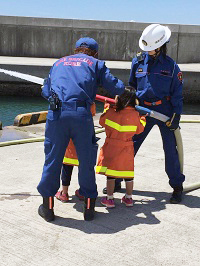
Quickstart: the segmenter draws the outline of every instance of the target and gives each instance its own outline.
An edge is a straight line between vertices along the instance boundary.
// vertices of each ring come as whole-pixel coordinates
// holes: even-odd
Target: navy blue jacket
[[[77,100],[84,101],[90,103],[94,102],[96,95],[98,86],[102,86],[113,96],[122,94],[124,91],[124,86],[123,82],[112,75],[109,70],[105,65],[105,62],[97,59],[91,56],[84,54],[80,53],[74,55],[66,56],[62,58],[55,62],[50,71],[49,76],[44,85],[42,91],[42,96],[47,99],[51,96],[51,87],[62,102],[77,101]]]
[[[173,59],[168,56],[164,57],[162,53],[157,57],[155,61],[147,54],[149,53],[143,53],[143,58],[141,59],[134,58],[132,62],[129,84],[137,89],[136,95],[141,101],[154,102],[162,99],[170,95],[170,99],[173,109],[173,113],[181,114],[182,112],[183,99],[182,94],[182,74],[178,66]]]

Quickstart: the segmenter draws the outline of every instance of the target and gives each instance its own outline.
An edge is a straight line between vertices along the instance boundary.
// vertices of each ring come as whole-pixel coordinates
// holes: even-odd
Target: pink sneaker
[[[68,202],[69,200],[69,195],[68,194],[64,194],[63,191],[58,191],[55,196],[57,199],[64,203]]]
[[[131,198],[127,198],[124,196],[121,201],[123,202],[121,203],[123,203],[127,206],[125,207],[129,207],[133,206],[133,199]]]
[[[75,192],[75,195],[80,199],[78,200],[83,201],[84,200],[84,196],[83,196],[79,193],[79,189],[78,188]]]
[[[107,207],[108,208],[114,208],[115,206],[114,199],[109,199],[108,201],[107,197],[103,197],[101,201],[101,204]]]

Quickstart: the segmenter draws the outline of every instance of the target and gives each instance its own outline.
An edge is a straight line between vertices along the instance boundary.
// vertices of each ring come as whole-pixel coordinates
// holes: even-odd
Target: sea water
[[[17,96],[1,96],[0,94],[0,120],[2,123],[4,128],[4,126],[6,126],[13,125],[15,117],[20,114],[29,113],[34,112],[45,111],[48,109],[48,105],[49,105],[48,101],[41,97],[37,97]],[[97,113],[103,112],[103,103],[96,101],[96,105]]]
[[[3,126],[13,125],[15,117],[20,114],[35,112],[44,111],[48,109],[48,101],[44,99],[41,97],[13,96],[0,96],[0,121],[2,122]],[[29,81],[38,84],[42,85],[44,80],[41,78],[34,76],[14,71],[12,71],[0,68],[0,73],[2,73],[19,78],[23,80]],[[96,103],[96,108],[97,112],[102,112],[103,110],[103,104],[99,102]]]

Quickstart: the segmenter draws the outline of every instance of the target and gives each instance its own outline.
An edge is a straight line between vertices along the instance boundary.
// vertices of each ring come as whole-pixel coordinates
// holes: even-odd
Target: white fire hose
[[[14,71],[7,70],[0,68],[0,72],[5,74],[19,78],[25,80],[38,84],[43,85],[44,79],[34,76]],[[177,128],[174,132],[176,140],[178,154],[180,165],[180,169],[183,174],[183,165],[184,161],[183,156],[183,146],[181,134],[179,128]],[[170,118],[158,112],[140,106],[136,106],[137,111],[159,120],[165,122]],[[4,143],[5,142],[0,143],[0,147],[11,145],[26,143],[34,142],[34,140],[37,141],[44,141],[44,136],[40,138],[19,140],[15,141],[11,141]],[[184,187],[183,191],[186,192],[200,188],[200,183],[196,183],[190,185],[186,187]],[[101,133],[104,129],[100,130],[97,130],[96,133]],[[187,122],[194,122],[192,121],[184,121]],[[200,122],[198,121],[193,121],[196,122]]]

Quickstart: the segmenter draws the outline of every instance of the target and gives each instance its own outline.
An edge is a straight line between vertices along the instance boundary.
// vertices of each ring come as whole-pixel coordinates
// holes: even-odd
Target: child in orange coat
[[[71,138],[67,148],[64,156],[62,169],[61,176],[62,185],[62,189],[55,194],[56,198],[64,203],[69,201],[69,197],[68,190],[70,185],[72,173],[73,171],[73,167],[79,165],[79,163],[75,147],[72,140]],[[90,110],[92,114],[92,116],[95,116],[96,112],[96,105],[94,102],[91,106]],[[75,191],[75,195],[80,199],[78,200],[84,200],[84,196],[83,196],[79,193],[79,189],[78,189]]]
[[[114,191],[115,181],[116,178],[124,178],[126,185],[126,195],[122,198],[122,202],[128,207],[133,206],[132,193],[133,189],[134,169],[134,148],[132,138],[135,134],[139,134],[143,132],[146,122],[145,117],[140,117],[139,113],[135,110],[136,98],[136,92],[134,88],[129,86],[125,88],[125,92],[121,95],[116,98],[116,106],[110,106],[106,103],[107,111],[102,114],[99,122],[101,126],[105,127],[106,137],[105,142],[102,148],[101,148],[96,169],[96,173],[101,174],[107,176],[107,197],[102,198],[101,203],[105,206],[109,208],[115,207],[114,199],[113,195]]]

